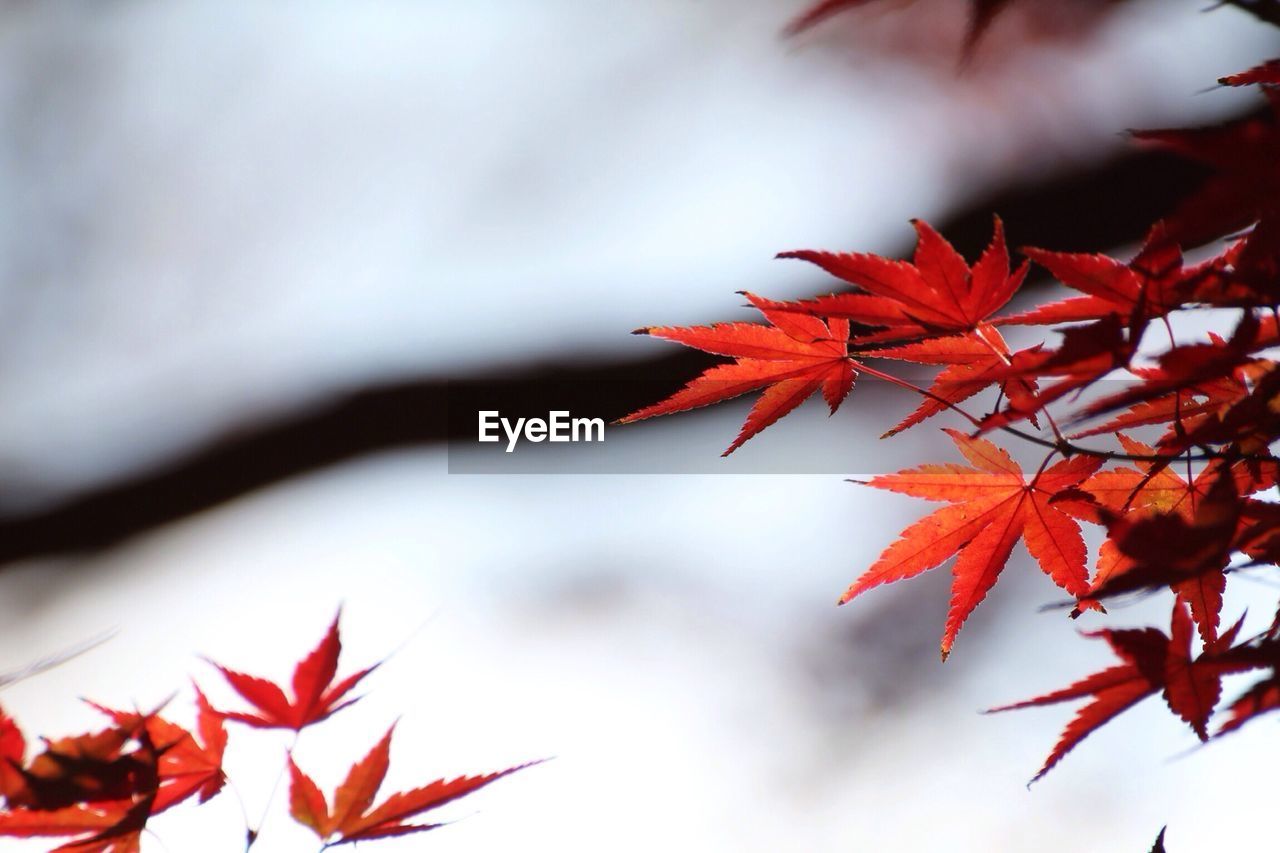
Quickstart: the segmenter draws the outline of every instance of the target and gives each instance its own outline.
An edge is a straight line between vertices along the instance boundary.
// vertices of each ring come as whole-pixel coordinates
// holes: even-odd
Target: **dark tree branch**
[[[35,556],[100,549],[285,479],[378,451],[439,444],[452,437],[474,437],[475,421],[452,422],[445,412],[449,401],[469,397],[489,401],[505,414],[546,414],[548,389],[554,389],[556,407],[613,419],[653,401],[701,371],[708,361],[701,354],[681,353],[664,359],[585,369],[553,364],[537,365],[513,376],[510,371],[451,384],[437,378],[370,388],[272,422],[248,425],[182,457],[43,509],[0,517],[0,565]],[[992,210],[1004,216],[1012,245],[1034,244],[1062,250],[1089,250],[1139,240],[1150,223],[1163,214],[1200,179],[1199,169],[1157,152],[1124,155],[1092,169],[979,199],[942,229],[962,252],[975,256],[989,239]]]

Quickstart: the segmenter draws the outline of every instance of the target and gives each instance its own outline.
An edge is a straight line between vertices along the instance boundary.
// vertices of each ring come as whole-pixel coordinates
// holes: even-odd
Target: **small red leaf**
[[[255,708],[257,713],[234,711],[218,711],[220,716],[258,728],[283,728],[297,731],[326,719],[355,700],[341,701],[360,681],[374,670],[379,664],[360,670],[337,684],[332,684],[341,650],[339,627],[340,610],[319,645],[296,666],[292,679],[293,699],[289,698],[281,687],[271,681],[241,673],[213,663],[235,691]]]

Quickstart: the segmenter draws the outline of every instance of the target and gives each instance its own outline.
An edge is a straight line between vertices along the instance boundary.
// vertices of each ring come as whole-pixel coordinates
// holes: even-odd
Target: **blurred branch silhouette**
[[[371,453],[406,447],[436,445],[471,433],[474,424],[450,424],[446,411],[451,380],[426,376],[421,380],[370,387],[274,420],[244,425],[178,458],[36,510],[0,516],[0,564],[47,555],[100,549],[278,482]],[[1200,168],[1156,152],[1137,152],[1114,158],[1087,171],[1064,174],[1033,185],[1016,186],[974,202],[948,219],[942,230],[961,252],[977,254],[989,235],[991,209],[1000,212],[1010,224],[1010,245],[1038,244],[1066,251],[1137,241],[1149,222],[1166,212],[1202,175]],[[706,360],[694,353],[657,360],[588,368],[543,364],[495,376],[457,377],[461,384],[483,388],[488,399],[506,401],[511,410],[520,410],[532,384],[542,380],[575,389],[582,399],[564,399],[566,406],[617,418],[644,402],[652,382],[695,375]]]

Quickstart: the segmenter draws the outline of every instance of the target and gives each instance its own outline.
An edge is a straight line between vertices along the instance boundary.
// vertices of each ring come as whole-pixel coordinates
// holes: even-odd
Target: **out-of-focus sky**
[[[1123,145],[1123,128],[1209,121],[1249,108],[1247,93],[1204,91],[1215,78],[1267,57],[1277,40],[1242,13],[1180,2],[1128,4],[1070,36],[1041,33],[1041,13],[1014,5],[966,74],[956,77],[958,4],[918,3],[910,28],[873,9],[789,41],[779,31],[803,4],[778,0],[276,3],[14,3],[0,10],[0,401],[0,505],[39,506],[175,457],[224,432],[379,380],[493,375],[537,359],[645,359],[666,351],[625,333],[640,325],[738,318],[737,289],[796,296],[816,286],[811,272],[769,258],[799,245],[883,251],[906,242],[909,217],[939,218],[993,189],[1101,161]],[[326,788],[400,716],[391,786],[555,755],[451,811],[460,823],[415,839],[379,842],[385,850],[1143,850],[1166,821],[1181,850],[1253,850],[1269,805],[1254,756],[1276,743],[1266,727],[1185,756],[1195,739],[1153,701],[1098,734],[1028,793],[1024,788],[1070,711],[979,717],[977,710],[1063,685],[1107,659],[1057,612],[1037,613],[1057,592],[1020,554],[943,666],[935,657],[947,590],[942,571],[835,609],[838,593],[922,507],[823,476],[468,476],[448,473],[444,446],[376,455],[295,478],[99,552],[28,560],[0,571],[1,664],[20,664],[109,629],[119,632],[101,649],[5,691],[0,700],[30,731],[54,735],[92,722],[79,695],[119,705],[160,701],[192,674],[216,689],[198,654],[282,678],[342,604],[351,667],[410,640],[370,682],[370,695],[297,753]],[[833,421],[813,404],[752,441],[785,459],[821,453],[825,442],[872,443],[887,418],[854,399]],[[742,406],[616,433],[636,460],[658,441],[714,458],[736,431]],[[155,821],[168,850],[233,850],[243,828],[233,795]],[[244,734],[229,772],[255,817],[283,755],[284,741]],[[877,454],[886,468],[949,452],[931,432]],[[264,829],[262,850],[312,849],[279,814]],[[1159,598],[1113,614],[1123,624],[1161,624],[1168,604]],[[1230,604],[1234,617],[1255,588],[1240,586]]]

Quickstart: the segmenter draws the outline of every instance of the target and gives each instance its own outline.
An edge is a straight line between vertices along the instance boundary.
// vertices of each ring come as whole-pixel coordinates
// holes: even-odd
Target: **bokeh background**
[[[914,215],[936,222],[969,254],[987,240],[993,208],[1005,215],[1013,243],[1124,252],[1197,175],[1189,166],[1128,148],[1123,129],[1214,121],[1256,109],[1255,95],[1210,88],[1215,79],[1275,53],[1276,35],[1240,12],[1188,2],[1014,3],[962,69],[963,4],[942,0],[866,8],[790,40],[780,32],[804,0],[205,2],[9,2],[0,10],[0,665],[9,669],[109,633],[101,647],[0,692],[0,701],[30,732],[57,735],[95,723],[81,696],[117,705],[156,704],[195,675],[221,703],[233,702],[198,655],[282,679],[342,604],[348,668],[395,653],[369,682],[369,696],[300,744],[297,758],[329,790],[393,719],[401,719],[388,787],[556,756],[450,809],[456,826],[379,845],[384,850],[1143,851],[1166,822],[1171,850],[1270,850],[1272,796],[1262,760],[1278,743],[1266,722],[1206,749],[1153,699],[1104,729],[1029,791],[1024,788],[1071,712],[1065,708],[983,717],[978,710],[1061,686],[1109,659],[1051,604],[1058,594],[1020,551],[943,666],[935,653],[948,593],[943,570],[834,608],[836,596],[923,507],[842,481],[952,452],[930,424],[887,444],[874,439],[915,403],[880,387],[859,387],[835,419],[812,403],[722,461],[745,404],[609,431],[610,473],[596,473],[576,448],[543,448],[479,475],[474,437],[445,418],[452,387],[481,387],[522,406],[548,386],[615,416],[678,383],[706,363],[626,333],[637,326],[744,318],[737,289],[788,297],[831,288],[820,274],[770,257],[798,246],[907,252]],[[155,820],[155,850],[236,850],[244,828],[235,793]],[[229,772],[255,823],[285,752],[283,738],[234,734]],[[277,798],[260,850],[312,850]],[[1265,580],[1236,583],[1227,608],[1264,618],[1276,592]],[[1161,596],[1114,609],[1109,625],[1164,624],[1169,602]]]

